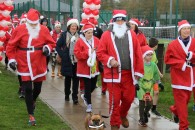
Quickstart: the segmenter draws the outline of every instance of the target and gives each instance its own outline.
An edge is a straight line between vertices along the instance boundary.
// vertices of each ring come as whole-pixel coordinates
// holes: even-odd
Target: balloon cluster
[[[4,48],[3,49],[3,44],[6,39],[5,35],[6,33],[7,30],[8,32],[8,25],[7,27],[8,21],[9,23],[11,19],[10,14],[13,9],[14,9],[13,2],[12,0],[0,0],[0,60],[1,62],[2,58],[1,54]]]
[[[100,3],[101,5],[101,0],[84,0],[85,2],[83,4],[83,11],[82,16],[81,14],[82,19],[88,19],[92,17],[96,19],[96,21],[99,17],[99,10],[101,6]]]

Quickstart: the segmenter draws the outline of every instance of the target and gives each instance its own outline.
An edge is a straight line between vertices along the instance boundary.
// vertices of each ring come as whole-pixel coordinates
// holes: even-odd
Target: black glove
[[[15,71],[16,69],[16,62],[11,62],[9,65],[11,69]]]
[[[161,91],[164,91],[164,86],[161,82],[159,85]]]
[[[137,84],[135,84],[136,91],[137,90],[141,89],[139,88],[141,87]]]
[[[44,47],[43,51],[43,55],[48,56],[49,54],[49,49],[46,47]]]

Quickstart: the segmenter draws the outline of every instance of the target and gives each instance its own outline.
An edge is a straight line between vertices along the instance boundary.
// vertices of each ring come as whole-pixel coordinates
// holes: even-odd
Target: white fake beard
[[[124,37],[125,34],[127,30],[127,27],[125,21],[122,25],[118,25],[117,23],[113,23],[113,31],[116,37],[120,38],[119,39]]]
[[[26,22],[26,27],[28,31],[28,34],[33,38],[31,39],[35,39],[38,38],[40,30],[40,24],[36,24],[38,25],[36,27],[32,27],[27,23]]]

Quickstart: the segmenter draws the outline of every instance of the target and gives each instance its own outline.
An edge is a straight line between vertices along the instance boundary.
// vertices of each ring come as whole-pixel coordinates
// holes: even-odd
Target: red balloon
[[[4,16],[0,13],[0,21],[3,20]]]
[[[11,19],[11,17],[9,16],[2,18],[7,21],[10,21]]]
[[[5,31],[5,32],[9,30],[8,26],[5,26],[3,30]]]
[[[0,37],[0,41],[3,42],[7,39],[6,38],[4,35],[4,37]]]
[[[6,5],[3,3],[1,3],[0,6],[0,10],[5,10],[6,9]]]
[[[89,8],[85,8],[84,10],[83,8],[84,13],[88,15],[91,14],[91,10]]]
[[[12,6],[8,6],[5,8],[9,11],[12,11],[14,8],[13,4]]]
[[[98,23],[98,22],[94,17],[90,17],[89,20],[89,22],[95,25],[99,24]]]
[[[88,4],[92,4],[93,0],[86,0],[84,1]]]
[[[99,10],[93,10],[92,13],[94,15],[98,15],[99,14]]]
[[[2,61],[3,57],[1,55],[0,57],[0,61]]]
[[[0,52],[4,50],[4,47],[2,46],[0,46]]]
[[[0,30],[3,30],[5,28],[1,26],[0,25]]]
[[[101,2],[101,0],[94,0],[94,2],[92,2],[96,5],[99,5]]]

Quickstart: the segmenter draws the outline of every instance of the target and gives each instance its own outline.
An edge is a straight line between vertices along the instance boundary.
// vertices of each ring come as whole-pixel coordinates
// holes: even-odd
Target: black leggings
[[[85,86],[84,89],[85,87],[85,93],[84,97],[87,99],[87,103],[89,104],[93,104],[91,102],[91,94],[94,90],[96,88],[97,76],[95,76],[95,77],[90,79],[88,78],[83,78]]]
[[[27,108],[28,114],[34,114],[34,106],[33,106],[35,102],[41,91],[42,83],[42,81],[40,82],[24,81],[23,80],[22,85],[25,90],[25,100]]]
[[[140,119],[143,120],[144,118],[144,114],[148,114],[148,113],[151,108],[152,102],[150,101],[146,101],[146,102],[142,100],[139,100],[139,111]]]

